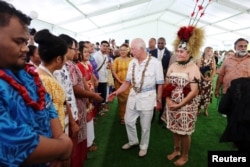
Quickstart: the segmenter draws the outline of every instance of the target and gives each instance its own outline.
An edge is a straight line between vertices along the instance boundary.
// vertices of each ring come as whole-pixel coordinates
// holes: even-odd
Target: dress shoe
[[[131,148],[131,147],[138,146],[138,142],[137,144],[130,145],[129,143],[127,143],[123,145],[122,148],[123,150],[127,150]]]
[[[146,156],[147,152],[147,149],[141,149],[139,152],[139,157],[143,157]]]

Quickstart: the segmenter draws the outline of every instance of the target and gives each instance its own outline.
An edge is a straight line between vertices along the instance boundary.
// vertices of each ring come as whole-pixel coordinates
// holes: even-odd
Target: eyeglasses
[[[164,44],[166,43],[160,42],[157,43],[160,44]]]
[[[78,49],[80,48],[74,48],[70,47],[68,48],[76,51],[80,50]]]

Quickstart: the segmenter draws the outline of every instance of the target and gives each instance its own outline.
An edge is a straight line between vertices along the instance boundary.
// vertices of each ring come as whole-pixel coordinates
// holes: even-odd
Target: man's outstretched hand
[[[108,98],[108,102],[112,102],[117,95],[117,94],[118,93],[114,92],[110,94],[109,94]]]

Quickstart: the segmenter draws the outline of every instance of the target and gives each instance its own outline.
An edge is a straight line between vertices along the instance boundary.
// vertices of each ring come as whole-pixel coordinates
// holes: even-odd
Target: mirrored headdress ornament
[[[183,41],[182,40],[178,46],[178,48],[181,48],[187,50],[187,42]]]
[[[180,27],[180,28],[177,33],[177,36],[173,44],[174,45],[174,49],[176,50],[179,48],[181,48],[186,50],[193,56],[191,57],[195,57],[199,56],[200,52],[200,48],[202,47],[204,40],[204,30],[201,28],[196,27],[197,24],[202,16],[204,16],[206,8],[207,8],[211,1],[212,0],[208,0],[207,4],[203,7],[205,0],[202,0],[201,4],[200,2],[199,4],[199,0],[196,0],[196,3],[193,12],[191,13],[191,17],[188,26],[186,26]]]

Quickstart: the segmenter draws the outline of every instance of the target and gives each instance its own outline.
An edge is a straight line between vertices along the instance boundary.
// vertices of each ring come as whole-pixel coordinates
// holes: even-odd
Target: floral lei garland
[[[135,73],[135,63],[133,64],[132,73],[132,86],[134,90],[136,93],[140,93],[141,91],[144,80],[145,74],[146,69],[149,64],[149,62],[151,58],[150,54],[149,57],[147,61],[143,70],[141,79],[140,84],[140,85],[139,89],[136,89],[135,84],[136,84],[135,81],[135,75],[134,77]]]
[[[165,97],[171,97],[172,92],[177,86],[177,85],[170,83],[168,84],[164,87],[163,93],[163,97],[167,98]],[[190,91],[191,91],[190,84],[189,82],[183,89],[182,92],[184,96],[185,98]]]
[[[38,97],[39,97],[37,102],[33,101],[29,95],[29,93],[26,88],[22,85],[20,84],[2,70],[0,70],[0,78],[4,80],[11,85],[14,89],[18,91],[19,93],[23,98],[27,105],[38,111],[43,110],[45,106],[45,96],[46,92],[45,89],[42,84],[38,74],[32,69],[30,68],[34,66],[26,63],[25,70],[32,76],[33,76],[35,84],[36,84],[37,88]]]

